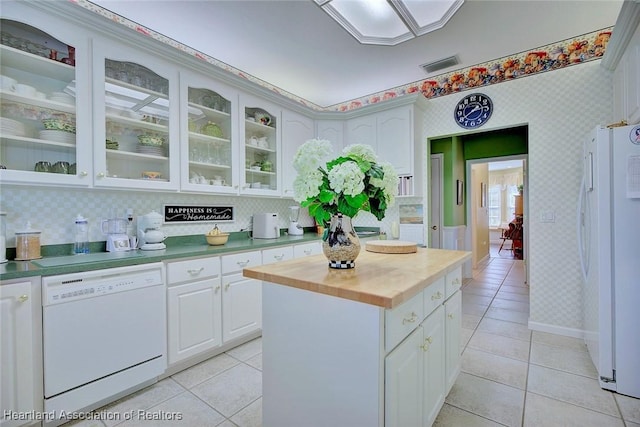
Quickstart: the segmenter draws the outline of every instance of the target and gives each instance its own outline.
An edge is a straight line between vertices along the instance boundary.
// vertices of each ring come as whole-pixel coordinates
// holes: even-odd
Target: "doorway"
[[[528,282],[528,266],[527,259],[529,236],[527,191],[528,185],[527,166],[528,154],[467,160],[466,165],[466,173],[469,183],[467,190],[466,198],[469,202],[467,206],[467,227],[465,239],[465,247],[473,253],[471,269],[476,268],[478,262],[490,257],[504,257],[524,260],[525,266],[525,282]],[[521,227],[521,238],[501,240],[502,230],[515,222]],[[515,196],[522,191],[521,197],[522,205],[518,207]],[[500,199],[500,203],[496,203],[496,199]],[[504,244],[501,251],[499,245]],[[490,200],[493,195],[495,200]],[[484,207],[482,202],[484,197]]]
[[[473,191],[470,202],[471,213],[468,217],[475,228],[472,234],[472,246],[478,255],[479,260],[486,258],[498,258],[523,259],[522,219],[523,215],[522,191],[524,187],[525,161],[525,155],[513,157],[507,160],[503,158],[491,159],[484,159],[479,163],[475,162],[471,164],[471,176],[470,185],[477,190]]]

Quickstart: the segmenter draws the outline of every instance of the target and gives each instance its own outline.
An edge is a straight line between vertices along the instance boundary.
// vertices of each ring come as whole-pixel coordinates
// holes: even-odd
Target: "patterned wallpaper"
[[[233,222],[222,222],[217,224],[221,230],[234,232],[250,227],[252,213],[261,212],[278,212],[281,229],[288,227],[288,206],[297,204],[290,199],[184,194],[118,190],[54,188],[3,185],[0,197],[0,205],[3,211],[7,211],[7,247],[15,247],[15,231],[24,229],[27,221],[31,222],[32,228],[42,230],[41,241],[43,245],[73,243],[74,221],[78,213],[89,219],[90,229],[89,239],[93,242],[103,241],[107,238],[101,233],[101,221],[114,216],[124,217],[127,208],[133,209],[134,216],[143,215],[153,210],[161,212],[164,204],[207,205],[234,206],[235,218]],[[368,213],[362,213],[353,221],[356,226],[375,226],[390,233],[390,225],[392,221],[398,221],[398,203],[413,203],[416,198],[399,198],[395,206],[387,211],[387,217],[379,223],[374,216]],[[204,233],[213,227],[213,221],[193,224],[167,224],[163,226],[163,231],[170,236],[194,235]],[[313,226],[314,222],[303,208],[298,222],[303,226]]]
[[[484,88],[480,91],[493,98],[494,114],[481,131],[527,125],[529,130],[529,190],[528,194],[529,212],[530,321],[558,328],[582,329],[582,287],[577,250],[576,215],[577,197],[580,183],[582,142],[590,130],[599,124],[607,124],[612,122],[612,74],[601,67],[599,60],[584,64]],[[454,105],[465,95],[459,94],[430,100],[426,106],[425,125],[430,138],[461,134],[461,130],[453,119]],[[556,222],[546,223],[538,220],[543,211],[554,211]]]

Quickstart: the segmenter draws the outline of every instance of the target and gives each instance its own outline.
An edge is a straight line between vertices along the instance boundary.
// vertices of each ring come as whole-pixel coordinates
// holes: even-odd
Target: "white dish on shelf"
[[[39,138],[42,139],[57,142],[72,144],[76,143],[76,135],[65,131],[57,130],[40,130],[39,133]]]
[[[2,117],[0,120],[0,129],[2,133],[11,134],[17,136],[25,136],[25,127],[23,123],[18,121]]]
[[[63,92],[54,92],[49,96],[49,100],[62,103],[69,104],[74,104],[75,102],[75,98]]]

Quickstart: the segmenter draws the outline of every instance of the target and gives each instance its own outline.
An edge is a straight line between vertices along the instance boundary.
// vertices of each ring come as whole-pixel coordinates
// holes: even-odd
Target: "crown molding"
[[[607,47],[601,63],[603,67],[609,70],[614,70],[620,61],[631,39],[637,30],[640,23],[640,0],[624,0],[622,7],[617,19],[612,36],[607,45]]]

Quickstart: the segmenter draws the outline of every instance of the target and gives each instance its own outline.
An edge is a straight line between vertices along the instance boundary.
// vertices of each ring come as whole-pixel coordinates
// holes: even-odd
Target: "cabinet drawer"
[[[182,261],[171,262],[167,264],[167,281],[169,285],[182,282],[211,277],[214,277],[220,275],[220,260],[218,256],[212,257],[194,259]]]
[[[424,301],[424,313],[426,317],[440,305],[444,302],[445,298],[445,277],[441,277],[433,283],[424,289],[423,293]]]
[[[245,252],[228,255],[223,255],[221,258],[222,274],[227,274],[242,271],[243,268],[248,267],[260,266],[262,262],[262,256],[260,251],[254,251],[252,252]]]
[[[445,299],[447,299],[455,293],[461,287],[462,281],[462,269],[463,268],[459,267],[453,271],[448,273],[445,278]]]
[[[322,253],[322,245],[320,240],[316,242],[308,243],[296,245],[293,247],[294,253],[294,258],[298,258],[320,254]]]
[[[422,321],[424,317],[423,304],[423,294],[420,293],[408,301],[393,309],[385,311],[385,349],[387,353],[389,352],[416,328]]]
[[[283,246],[279,247],[270,249],[266,249],[262,251],[262,265],[267,264],[289,260],[293,258],[293,246]]]

